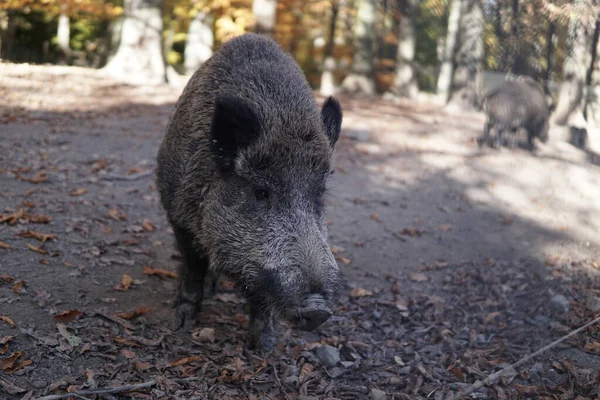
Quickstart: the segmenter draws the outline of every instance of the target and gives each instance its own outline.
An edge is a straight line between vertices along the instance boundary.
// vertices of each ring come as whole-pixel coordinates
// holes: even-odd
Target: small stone
[[[372,400],[385,400],[387,399],[387,395],[386,392],[378,389],[372,388],[370,392],[369,397]]]
[[[340,357],[339,350],[333,346],[327,345],[321,345],[315,349],[315,354],[318,358],[321,364],[327,367],[334,367],[340,361]]]
[[[554,296],[551,298],[550,303],[551,308],[560,313],[568,313],[569,311],[569,302],[567,298],[564,296],[559,294]]]

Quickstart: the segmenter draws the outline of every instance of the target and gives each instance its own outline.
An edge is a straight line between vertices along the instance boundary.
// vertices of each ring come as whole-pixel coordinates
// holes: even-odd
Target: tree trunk
[[[554,45],[556,26],[553,21],[548,21],[548,27],[546,41],[546,68],[544,78],[545,83],[544,87],[546,95],[551,95],[550,90],[550,83],[552,79],[554,49]]]
[[[418,90],[414,60],[415,52],[415,28],[416,8],[419,3],[415,0],[401,0],[400,3],[401,18],[398,33],[398,44],[395,75],[392,91],[396,94],[404,97],[413,98],[417,98]]]
[[[324,96],[329,96],[334,94],[335,90],[335,79],[334,75],[336,68],[336,62],[334,57],[335,35],[338,13],[339,15],[339,0],[333,0],[331,4],[331,17],[329,29],[329,35],[325,50],[325,56],[320,86],[320,94]]]
[[[521,41],[522,39],[519,34],[519,0],[513,0],[512,3],[511,30],[510,44],[511,48],[511,72],[516,75],[522,75],[527,73],[527,61],[521,52]]]
[[[163,25],[161,13],[162,7],[162,0],[124,0],[125,13],[121,31],[121,37],[119,47],[114,57],[109,61],[104,70],[114,76],[126,80],[130,83],[158,84],[166,82],[165,64],[163,55],[162,32]]]
[[[437,84],[437,93],[445,104],[449,99],[452,82],[455,55],[458,39],[460,24],[462,9],[462,4],[464,0],[452,0],[448,22],[448,26],[443,58]]]
[[[187,74],[192,74],[205,62],[212,56],[213,52],[214,36],[212,26],[212,18],[209,13],[199,12],[194,18],[190,24],[188,34],[184,55],[184,63]]]
[[[484,18],[482,0],[465,0],[463,6],[459,37],[460,41],[459,49],[456,54],[456,65],[454,76],[450,101],[461,108],[468,109],[476,108],[479,102],[481,86],[484,51],[483,39],[485,19]]]
[[[253,0],[252,10],[256,20],[255,30],[257,33],[272,34],[274,33],[276,22],[277,0]]]
[[[591,57],[592,61],[586,81],[589,89],[588,97],[586,95],[585,116],[587,121],[590,126],[596,128],[600,127],[600,44],[600,20],[597,20],[594,35],[592,42],[592,53]]]
[[[584,93],[584,89],[587,71],[590,61],[591,56],[590,45],[592,33],[591,27],[584,23],[580,17],[575,14],[571,17],[569,25],[567,52],[563,68],[563,79],[556,108],[553,119],[556,124],[561,125],[567,125],[571,119],[581,120],[582,115],[576,114],[583,114]],[[575,5],[592,7],[591,0],[575,0]]]
[[[6,26],[2,32],[2,46],[0,49],[0,58],[7,59],[11,59],[13,55],[13,49],[15,38],[16,25],[15,16],[15,10],[7,10],[6,15]]]
[[[350,73],[345,79],[341,86],[343,90],[348,92],[373,94],[375,90],[374,75],[374,53],[373,49],[374,39],[376,10],[374,0],[360,0],[356,20],[354,36],[354,55],[353,62]]]
[[[58,22],[57,37],[57,43],[65,59],[68,59],[70,52],[70,21],[68,16],[65,12],[64,7],[59,16]]]

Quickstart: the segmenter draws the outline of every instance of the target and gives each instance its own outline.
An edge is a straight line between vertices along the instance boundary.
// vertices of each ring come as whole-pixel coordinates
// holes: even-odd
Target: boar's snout
[[[306,331],[312,331],[319,327],[333,315],[323,296],[319,294],[311,294],[306,299],[301,307],[297,309],[297,311],[292,321],[297,328]]]

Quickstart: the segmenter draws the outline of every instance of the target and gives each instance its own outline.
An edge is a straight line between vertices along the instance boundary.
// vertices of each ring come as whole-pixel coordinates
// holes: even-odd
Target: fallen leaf
[[[16,282],[15,283],[12,288],[13,293],[18,294],[22,292],[23,291],[23,287],[26,281],[20,280]]]
[[[391,287],[392,293],[396,294],[400,294],[399,288],[398,285],[398,280],[395,280]]]
[[[64,311],[54,316],[53,318],[56,322],[65,323],[63,324],[69,323],[80,318],[83,314],[84,313],[76,309],[71,309],[73,310]]]
[[[46,171],[40,171],[39,173],[32,177],[17,176],[22,181],[37,184],[42,183],[48,180],[48,176]]]
[[[124,319],[129,320],[133,319],[146,313],[150,311],[150,308],[146,307],[140,307],[135,310],[131,312],[126,312],[116,313],[117,316]]]
[[[40,254],[44,254],[45,255],[49,253],[46,250],[39,247],[34,246],[29,243],[26,243],[27,247],[31,250]]]
[[[0,241],[0,248],[6,249],[10,249],[11,247],[10,245],[2,241]]]
[[[449,224],[442,224],[444,225],[440,225],[439,228],[444,231],[451,231],[453,229],[453,225]]]
[[[201,360],[201,356],[192,356],[188,357],[182,358],[169,362],[169,365],[173,367],[184,365],[193,362]]]
[[[2,347],[0,347],[0,355],[5,355],[9,348],[9,345],[7,344]]]
[[[132,351],[128,349],[121,349],[120,352],[125,358],[131,359],[135,359],[136,357],[135,353]]]
[[[40,264],[47,265],[50,263],[45,259],[41,259],[40,262]]]
[[[13,396],[26,391],[26,390],[21,388],[6,380],[0,377],[0,388],[1,388],[8,393]]]
[[[13,282],[15,278],[9,275],[0,275],[0,281],[6,282],[7,283],[11,283]]]
[[[369,296],[373,295],[374,294],[370,291],[362,288],[353,288],[350,293],[350,297],[353,298],[355,298]]]
[[[546,258],[545,263],[548,266],[556,266],[559,260],[560,260],[560,256],[558,255],[554,255]]]
[[[399,233],[402,235],[404,235],[412,237],[420,237],[425,232],[422,232],[424,231],[414,227],[408,227],[410,228],[406,228],[402,229]]]
[[[88,192],[89,191],[85,188],[77,188],[69,192],[69,196],[80,196]]]
[[[18,371],[24,367],[32,364],[34,362],[33,361],[29,359],[30,360],[24,360],[20,361],[17,363],[11,368],[4,371],[5,373],[10,374],[14,373]]]
[[[428,276],[421,272],[418,272],[410,274],[410,279],[416,282],[421,282],[426,281],[428,280]]]
[[[144,264],[143,269],[144,274],[149,275],[155,275],[160,277],[161,278],[167,277],[171,278],[176,279],[178,278],[178,274],[174,272],[162,269],[155,269],[145,265]]]
[[[141,224],[143,229],[149,232],[153,232],[155,229],[154,225],[153,224],[150,220],[145,219]]]
[[[145,170],[139,167],[132,167],[127,171],[127,175],[135,174],[137,173],[141,173]]]
[[[456,367],[451,365],[447,370],[457,378],[461,382],[465,382],[465,378],[464,374],[461,369],[462,368]]]
[[[25,214],[21,217],[32,223],[40,223],[44,224],[48,223],[52,221],[52,218],[48,216],[44,215],[30,214]]]
[[[119,210],[115,208],[114,209],[110,209],[109,212],[108,212],[111,217],[116,220],[122,220],[120,221],[126,220],[126,215],[124,211],[123,210]]]
[[[121,282],[116,286],[115,285],[114,289],[122,291],[125,291],[129,289],[133,282],[133,278],[127,274],[123,274]]]
[[[123,242],[126,245],[131,245],[129,246],[138,245],[140,244],[140,241],[135,239],[128,239]]]
[[[313,372],[314,368],[315,367],[311,364],[306,362],[302,365],[300,372],[300,379],[303,380]]]
[[[26,199],[23,200],[23,205],[26,207],[30,208],[34,208],[35,206],[32,202]]]
[[[195,339],[199,341],[203,342],[205,341],[214,342],[215,338],[215,329],[213,328],[202,328],[202,329],[192,332],[191,336]]]
[[[69,332],[65,325],[61,323],[57,323],[56,326],[61,336],[66,339],[71,347],[75,347],[79,346],[82,342],[82,339],[75,335]]]
[[[6,222],[10,225],[14,225],[19,219],[23,218],[25,214],[24,213],[23,209],[19,209],[17,212],[9,214],[0,214],[0,223],[2,223]]]
[[[28,190],[24,193],[24,196],[29,196],[38,190],[36,188],[32,188]]]
[[[91,350],[91,344],[89,343],[85,343],[80,350],[80,354],[82,354],[90,350]]]
[[[0,320],[4,321],[5,322],[9,325],[14,328],[15,326],[15,322],[14,324],[13,320],[6,316],[0,316]]]
[[[11,369],[15,364],[18,359],[22,356],[23,352],[19,351],[15,352],[14,352],[6,358],[1,361],[0,362],[0,370],[5,371]]]
[[[380,222],[380,220],[377,214],[375,213],[374,213],[370,215],[370,217],[373,221]]]
[[[150,368],[151,364],[149,363],[142,362],[138,360],[134,360],[134,365],[136,369],[138,372],[142,372]]]
[[[598,342],[588,342],[590,343],[586,343],[584,347],[584,351],[594,354],[600,354],[600,343]]]
[[[120,337],[117,336],[112,338],[114,342],[119,344],[134,347],[139,347],[139,344],[131,340],[121,337]]]
[[[343,263],[347,265],[351,263],[352,261],[351,259],[341,255],[336,255],[335,258]]]
[[[1,339],[0,340],[0,345],[4,345],[8,343],[10,341],[16,337],[14,336],[6,336]]]
[[[484,324],[487,324],[491,322],[499,316],[501,315],[501,313],[496,311],[497,312],[492,312],[487,315],[484,320]]]

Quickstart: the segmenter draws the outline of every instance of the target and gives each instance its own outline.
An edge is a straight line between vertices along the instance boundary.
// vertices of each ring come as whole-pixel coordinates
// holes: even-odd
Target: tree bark
[[[569,25],[567,52],[563,68],[563,79],[556,108],[553,119],[557,125],[567,125],[571,119],[582,120],[585,83],[588,68],[591,56],[590,45],[592,33],[591,27],[584,23],[578,15],[574,14],[571,18]],[[587,6],[592,7],[591,0],[575,0],[575,6]]]
[[[448,22],[448,26],[443,58],[437,84],[437,93],[445,104],[449,99],[454,67],[454,62],[459,32],[462,9],[462,4],[464,0],[452,0]]]
[[[331,5],[331,16],[329,30],[329,34],[325,50],[325,56],[320,85],[320,94],[324,96],[329,96],[334,94],[335,90],[335,79],[334,75],[336,68],[336,61],[334,57],[335,35],[338,13],[339,15],[339,0],[332,0]]]
[[[482,0],[465,0],[463,6],[459,37],[460,44],[456,56],[456,65],[450,98],[450,102],[464,109],[471,109],[476,108],[480,98],[484,51],[483,39],[485,19],[484,18]]]
[[[594,35],[592,42],[592,51],[591,60],[592,60],[586,80],[589,90],[588,96],[586,96],[585,115],[587,121],[590,126],[596,128],[600,127],[600,44],[600,19],[596,23]]]
[[[374,0],[360,0],[356,20],[354,36],[354,55],[353,62],[350,73],[344,80],[341,87],[345,92],[373,94],[375,92],[374,73],[374,49],[373,47],[374,41],[376,10]]]
[[[66,7],[63,5],[61,8],[61,14],[59,15],[57,33],[57,43],[62,53],[61,58],[64,63],[68,63],[70,56],[70,20],[66,12]]]
[[[113,58],[109,61],[104,70],[115,77],[126,80],[131,83],[157,84],[166,82],[166,71],[163,53],[162,34],[163,23],[162,18],[162,0],[124,0],[125,12],[122,26],[119,47]]]
[[[212,18],[209,13],[199,12],[194,18],[190,24],[188,34],[186,45],[184,52],[184,63],[187,74],[192,74],[205,62],[212,56],[213,52],[214,36],[212,26]]]
[[[550,83],[552,79],[553,63],[554,49],[554,45],[556,26],[553,21],[548,21],[548,28],[546,38],[546,68],[544,78],[545,83],[544,87],[546,95],[550,95]]]
[[[257,33],[261,33],[268,34],[272,35],[275,29],[276,22],[277,0],[253,0],[252,10],[256,20],[255,30]]]
[[[397,95],[410,98],[416,98],[418,91],[418,85],[416,77],[415,65],[414,61],[416,40],[415,35],[415,28],[416,8],[419,3],[415,0],[400,0],[399,3],[401,14],[401,18],[398,33],[398,44],[395,73],[392,91]]]
[[[15,10],[6,10],[6,25],[5,29],[1,32],[2,36],[2,41],[1,39],[2,46],[0,49],[0,58],[7,59],[11,59],[13,55],[13,49],[15,38],[16,25],[15,16]]]

